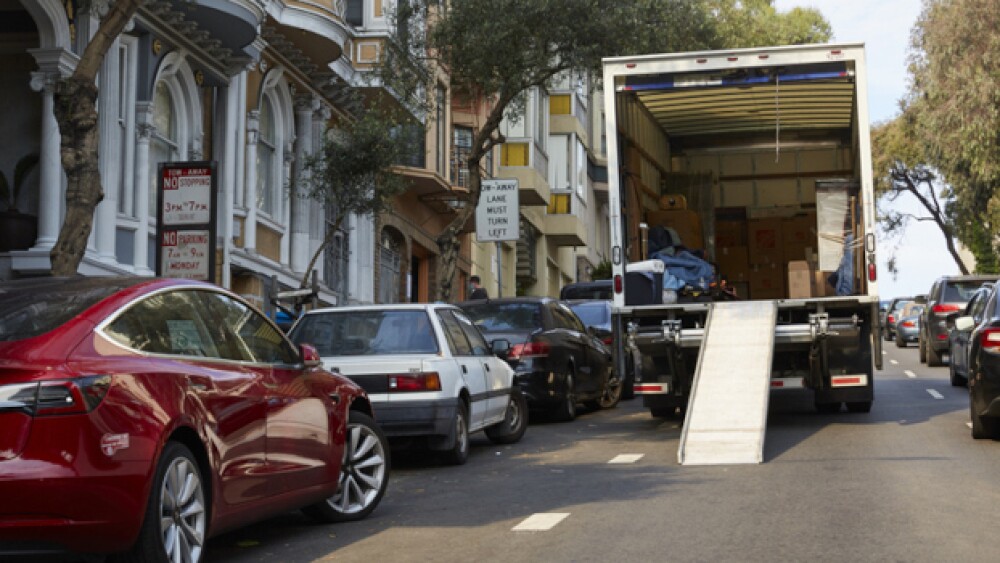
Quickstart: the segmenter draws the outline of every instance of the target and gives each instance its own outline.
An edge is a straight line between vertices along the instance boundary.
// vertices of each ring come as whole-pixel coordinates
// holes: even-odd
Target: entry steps
[[[762,462],[777,314],[777,303],[773,301],[714,302],[708,317],[678,451],[678,462],[683,465],[752,464]]]

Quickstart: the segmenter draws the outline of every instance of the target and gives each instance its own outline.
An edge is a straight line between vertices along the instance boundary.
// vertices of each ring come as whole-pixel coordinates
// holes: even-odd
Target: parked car
[[[987,302],[992,292],[993,283],[985,283],[975,291],[962,312],[949,314],[949,319],[953,325],[949,333],[949,370],[951,385],[956,386],[967,386],[969,341],[971,333],[971,327],[964,330],[954,325],[954,320],[961,316],[972,317],[974,327],[983,320]]]
[[[517,374],[517,381],[525,395],[531,409],[549,413],[559,420],[570,421],[577,416],[576,404],[581,401],[591,408],[612,408],[620,400],[621,386],[615,384],[611,368],[611,352],[592,331],[588,331],[580,320],[565,303],[547,297],[511,297],[491,300],[487,302],[466,302],[459,305],[489,338],[507,339],[512,345],[505,358]]]
[[[894,337],[895,343],[898,348],[905,348],[911,342],[918,342],[919,336],[919,332],[920,314],[923,310],[923,306],[911,301],[906,303],[903,308],[898,311],[894,317],[895,319]]]
[[[613,296],[612,280],[607,279],[584,282],[574,282],[563,286],[560,292],[560,300],[579,300],[583,299],[592,300],[598,299],[605,300],[610,300]]]
[[[896,324],[899,319],[899,314],[904,306],[913,299],[910,297],[898,297],[891,300],[886,308],[885,316],[882,328],[883,337],[885,341],[892,341],[895,337],[895,328]]]
[[[399,304],[326,308],[307,312],[293,327],[289,337],[295,342],[309,342],[316,346],[325,366],[346,375],[367,391],[379,423],[392,442],[420,436],[431,450],[442,452],[447,462],[464,464],[469,456],[470,434],[481,430],[495,443],[513,443],[521,439],[527,426],[527,404],[520,390],[514,383],[514,370],[495,354],[495,349],[505,353],[511,346],[501,338],[491,346],[464,313],[452,304]]]
[[[970,413],[972,425],[972,437],[976,439],[990,438],[995,439],[1000,438],[1000,300],[997,295],[1000,284],[995,284],[985,303],[982,319],[977,325],[973,315],[964,315],[954,319],[955,330],[968,331],[967,376],[970,400]]]
[[[611,317],[612,306],[611,301],[604,299],[599,299],[585,300],[570,300],[565,302],[579,318],[587,328],[592,330],[597,337],[610,349],[613,345],[612,315]],[[634,372],[633,368],[634,362],[632,358],[627,356],[625,374],[621,382],[622,388],[621,399],[634,399]]]
[[[348,379],[322,369],[314,347],[293,345],[271,321],[237,296],[214,285],[184,280],[92,277],[34,279],[0,283],[0,523],[0,548],[102,553],[129,552],[122,557],[131,561],[199,561],[207,537],[296,508],[324,522],[364,518],[377,506],[387,486],[389,471],[388,447],[363,390]]]
[[[949,313],[961,311],[974,293],[983,283],[996,281],[997,276],[944,276],[935,281],[926,297],[926,306],[921,316],[918,359],[929,366],[943,366],[942,355],[948,351],[948,334],[950,327],[946,319]]]

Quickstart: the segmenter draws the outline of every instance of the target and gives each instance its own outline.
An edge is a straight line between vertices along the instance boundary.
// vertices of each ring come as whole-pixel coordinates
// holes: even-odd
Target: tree
[[[385,210],[393,197],[406,189],[403,179],[390,168],[401,161],[406,146],[397,138],[404,124],[400,117],[384,105],[363,111],[359,116],[326,135],[321,149],[307,159],[304,168],[306,173],[299,179],[307,196],[323,204],[326,209],[332,210],[323,241],[314,253],[307,267],[300,287],[307,288],[310,275],[320,255],[329,245],[347,217],[352,214],[367,216],[375,216]]]
[[[773,0],[709,0],[705,6],[715,21],[716,46],[733,48],[788,44],[804,44],[828,42],[832,36],[831,26],[816,9],[808,8],[794,8],[787,13],[778,12],[773,4]]]
[[[915,132],[916,120],[914,106],[910,106],[893,121],[877,125],[872,129],[873,165],[875,172],[875,187],[882,208],[887,204],[895,202],[905,194],[911,194],[920,204],[927,215],[913,215],[890,209],[882,209],[881,221],[883,230],[892,236],[902,236],[909,221],[933,221],[944,237],[947,250],[963,274],[968,274],[969,270],[960,256],[955,243],[956,235],[954,216],[954,195],[949,186],[940,187],[940,179],[932,166],[927,165],[926,145],[920,143]],[[890,256],[889,270],[895,275],[895,262]]]
[[[624,3],[617,0],[464,0],[453,3],[441,13],[427,7],[441,5],[434,0],[412,4],[402,1],[397,16],[397,48],[386,55],[392,69],[417,67],[446,69],[453,89],[474,97],[491,98],[491,112],[476,132],[464,164],[468,171],[468,201],[437,239],[439,250],[437,300],[450,301],[460,245],[459,236],[479,202],[482,177],[481,161],[492,148],[506,141],[499,128],[504,118],[515,120],[523,114],[525,95],[532,88],[545,86],[555,77],[571,71],[600,76],[601,57],[645,53],[703,49],[741,44],[757,38],[722,39],[731,30],[716,26],[721,12],[727,20],[743,13],[745,2],[718,2],[715,9],[699,0],[636,0]],[[767,40],[795,28],[797,39],[829,37],[828,26],[812,29],[808,10],[788,19],[786,27],[777,26]],[[403,91],[420,93],[434,90],[425,88],[398,88]],[[755,17],[754,22],[766,20],[772,10]],[[431,69],[410,76],[434,76]],[[770,7],[771,2],[750,2],[754,8],[759,4]],[[424,21],[428,22],[426,36],[420,33]],[[411,56],[408,63],[401,63],[397,57]],[[815,34],[798,33],[804,29],[814,30]],[[747,24],[734,22],[733,29]]]
[[[99,28],[87,45],[72,75],[59,81],[54,94],[54,110],[61,136],[61,161],[67,178],[65,218],[56,242],[50,254],[52,274],[58,276],[75,275],[85,252],[87,241],[92,229],[95,209],[104,196],[98,166],[97,74],[110,47],[137,11],[143,0],[120,0],[99,3],[95,0],[92,4],[106,12],[101,16]]]

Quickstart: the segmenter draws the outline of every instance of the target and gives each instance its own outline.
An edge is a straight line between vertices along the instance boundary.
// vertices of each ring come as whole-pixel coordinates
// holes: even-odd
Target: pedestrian
[[[481,287],[481,281],[479,275],[471,275],[470,280],[472,289],[470,294],[469,299],[473,300],[482,299],[488,299],[488,294],[485,288]]]

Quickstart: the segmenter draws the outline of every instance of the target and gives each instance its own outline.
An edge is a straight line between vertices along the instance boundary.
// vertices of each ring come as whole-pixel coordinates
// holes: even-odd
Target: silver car
[[[923,310],[923,306],[914,302],[908,302],[903,308],[899,310],[894,329],[894,338],[897,347],[902,348],[906,347],[910,342],[919,342],[920,315]]]

